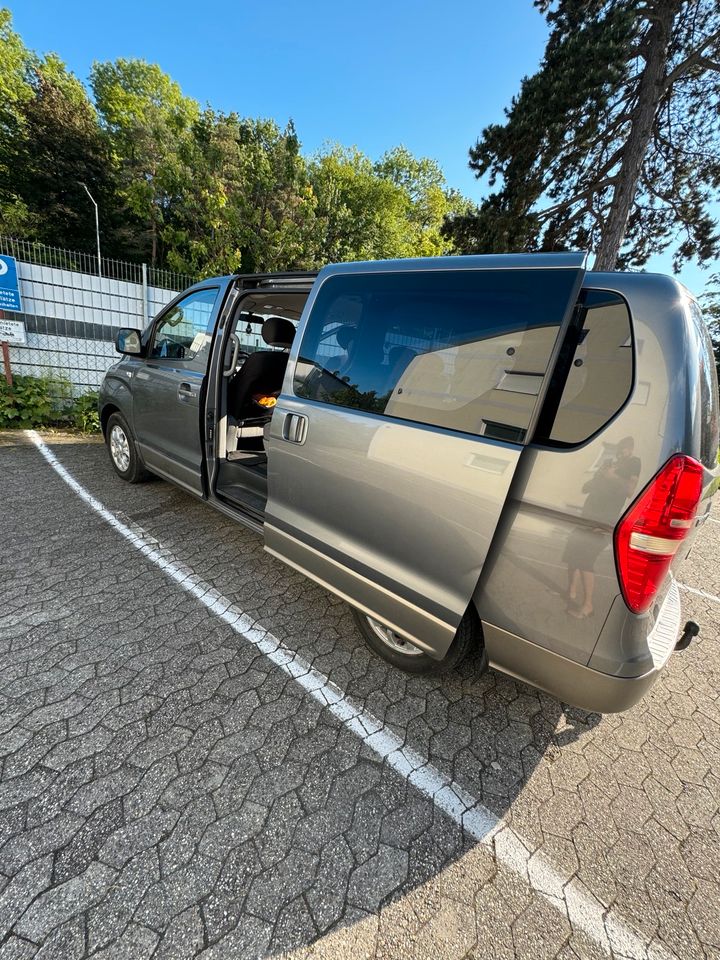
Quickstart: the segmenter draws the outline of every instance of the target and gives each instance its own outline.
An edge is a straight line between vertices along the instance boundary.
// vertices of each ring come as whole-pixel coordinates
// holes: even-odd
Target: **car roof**
[[[641,271],[609,271],[595,272],[587,269],[587,253],[580,251],[558,252],[485,254],[479,255],[458,255],[363,261],[353,261],[329,264],[319,270],[307,271],[284,271],[261,273],[238,273],[206,278],[191,286],[188,290],[201,289],[210,285],[225,285],[234,280],[246,289],[268,286],[280,286],[312,284],[319,274],[324,279],[330,275],[360,273],[393,272],[409,272],[422,270],[511,269],[586,269],[585,285],[590,286],[631,277],[643,278],[640,283],[654,284],[671,282],[691,298],[695,295],[673,278],[664,274]]]

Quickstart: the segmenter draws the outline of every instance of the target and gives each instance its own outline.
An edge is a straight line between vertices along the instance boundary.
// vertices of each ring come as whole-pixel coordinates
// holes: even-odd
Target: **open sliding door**
[[[273,414],[268,448],[269,490],[265,527],[266,549],[438,657],[444,656],[475,589],[523,449],[538,416],[557,354],[584,277],[583,254],[455,258],[328,267],[321,273],[303,315],[280,398]]]

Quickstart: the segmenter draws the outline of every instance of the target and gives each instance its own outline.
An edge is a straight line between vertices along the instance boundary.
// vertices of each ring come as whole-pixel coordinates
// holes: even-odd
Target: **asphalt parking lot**
[[[707,522],[680,574],[683,590],[684,614],[702,624],[699,640],[672,662],[646,699],[624,715],[590,715],[492,672],[478,677],[475,662],[448,678],[408,678],[368,653],[344,604],[263,552],[260,538],[160,480],[130,488],[114,476],[101,443],[46,435],[53,455],[86,495],[71,487],[24,434],[0,434],[1,579],[0,638],[0,960],[35,958],[311,958],[720,958],[720,601],[720,524]]]

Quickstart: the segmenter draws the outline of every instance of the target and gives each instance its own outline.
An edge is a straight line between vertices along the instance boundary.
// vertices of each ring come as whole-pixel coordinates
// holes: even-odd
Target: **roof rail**
[[[283,285],[291,285],[306,281],[313,281],[317,277],[318,271],[299,271],[246,274],[236,273],[233,275],[239,279],[241,288]]]

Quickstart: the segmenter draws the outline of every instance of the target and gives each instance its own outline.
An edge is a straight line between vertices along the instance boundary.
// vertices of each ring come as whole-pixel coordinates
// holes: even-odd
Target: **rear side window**
[[[502,440],[523,442],[577,274],[574,270],[444,271],[346,274],[328,278],[320,288],[305,331],[294,376],[294,393],[307,399]]]
[[[720,425],[718,421],[718,380],[712,343],[709,331],[705,323],[699,305],[694,301],[689,301],[690,316],[697,343],[698,371],[698,382],[700,394],[701,421],[700,432],[700,460],[712,470],[717,464]]]
[[[612,292],[590,290],[583,293],[578,340],[550,435],[550,440],[565,444],[578,444],[588,439],[605,425],[626,402],[632,387],[634,366],[631,321],[628,308],[623,298]]]

